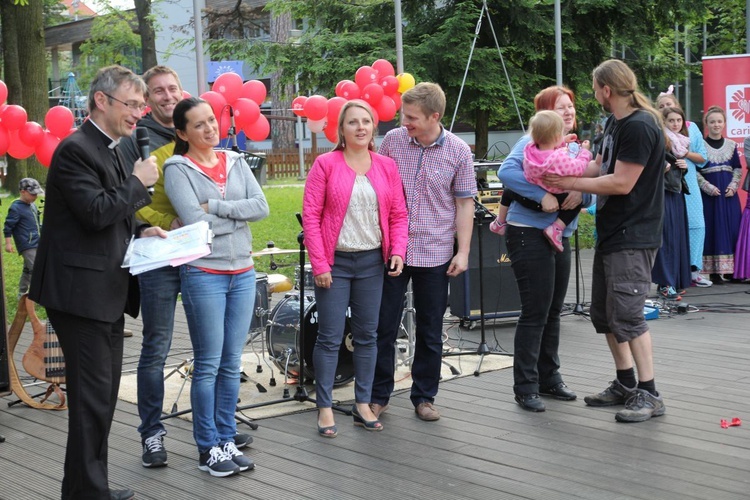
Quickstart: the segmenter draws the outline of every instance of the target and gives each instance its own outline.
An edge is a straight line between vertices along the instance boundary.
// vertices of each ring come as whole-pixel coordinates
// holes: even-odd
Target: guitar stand
[[[291,401],[316,403],[315,399],[309,397],[305,383],[305,297],[306,299],[304,278],[299,280],[299,333],[298,354],[299,362],[299,375],[297,379],[297,386],[294,396],[290,397],[287,389],[285,387],[284,397],[275,400],[259,403],[237,406],[236,411],[241,411],[249,409],[263,407]],[[304,272],[305,265],[306,261],[304,239],[304,231],[300,231],[297,237],[299,245],[299,263],[300,269]],[[332,409],[350,416],[351,411],[337,405],[332,405]],[[296,216],[301,226],[302,222],[301,214],[297,212]]]
[[[474,222],[477,229],[478,245],[479,279],[479,300],[480,322],[480,342],[476,351],[462,351],[443,353],[443,357],[450,357],[474,354],[480,356],[473,376],[480,376],[481,366],[485,356],[492,355],[513,356],[513,354],[505,351],[496,351],[490,350],[486,342],[484,308],[483,277],[483,256],[482,231],[484,219],[491,218],[495,216],[485,207],[475,199],[475,212]]]

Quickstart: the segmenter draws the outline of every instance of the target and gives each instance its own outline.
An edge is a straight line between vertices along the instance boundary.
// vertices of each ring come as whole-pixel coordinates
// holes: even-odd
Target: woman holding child
[[[524,409],[537,412],[546,411],[539,394],[562,400],[574,400],[578,396],[565,385],[559,372],[560,364],[558,353],[560,334],[560,316],[567,290],[571,263],[569,237],[577,226],[577,217],[561,230],[561,252],[544,232],[558,221],[558,210],[576,209],[584,200],[588,205],[589,195],[571,191],[561,204],[556,197],[542,187],[529,181],[524,172],[525,149],[532,139],[528,134],[519,140],[501,166],[498,175],[505,188],[515,191],[516,195],[539,203],[537,210],[526,206],[517,197],[510,205],[505,222],[506,243],[521,298],[521,314],[517,323],[514,344],[514,390],[516,402]],[[536,111],[550,110],[556,112],[563,120],[562,134],[568,134],[575,129],[575,95],[567,87],[553,86],[542,90],[534,99]],[[575,141],[575,135],[566,135],[565,142]],[[572,157],[579,153],[570,148]]]

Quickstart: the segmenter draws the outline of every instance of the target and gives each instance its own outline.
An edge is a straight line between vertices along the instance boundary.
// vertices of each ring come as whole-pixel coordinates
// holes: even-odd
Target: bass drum
[[[274,363],[283,373],[288,366],[288,376],[298,378],[300,371],[300,364],[298,354],[300,352],[299,337],[300,305],[299,295],[294,294],[286,297],[273,308],[267,327],[267,343],[269,355]],[[305,301],[304,321],[305,377],[310,381],[314,379],[313,350],[317,337],[318,331],[317,310],[314,299],[308,297]],[[344,338],[340,348],[337,368],[334,380],[334,386],[342,385],[351,382],[354,377],[352,336],[349,317],[345,323]]]

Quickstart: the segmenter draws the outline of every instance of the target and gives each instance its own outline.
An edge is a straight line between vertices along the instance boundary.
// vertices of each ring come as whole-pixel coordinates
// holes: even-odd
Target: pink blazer
[[[357,173],[347,165],[342,151],[333,151],[317,157],[306,181],[303,202],[303,230],[309,259],[315,276],[331,271],[334,260],[335,249],[349,203]],[[394,255],[405,257],[408,234],[408,219],[402,182],[395,162],[390,158],[371,152],[372,164],[366,176],[370,182],[377,196],[384,262]]]

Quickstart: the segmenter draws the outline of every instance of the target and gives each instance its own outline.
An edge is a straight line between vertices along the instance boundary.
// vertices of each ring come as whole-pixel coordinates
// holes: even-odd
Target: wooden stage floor
[[[443,382],[436,401],[443,418],[429,424],[416,419],[407,392],[394,395],[390,411],[383,417],[385,431],[373,434],[352,426],[347,417],[338,414],[339,437],[324,440],[315,433],[315,413],[308,411],[256,421],[260,429],[251,432],[255,441],[248,453],[257,464],[256,470],[228,478],[213,478],[198,469],[190,422],[178,419],[167,420],[169,467],[152,470],[141,467],[137,407],[120,400],[110,436],[110,483],[113,488],[129,487],[137,492],[136,499],[478,499],[569,499],[730,500],[750,498],[750,284],[733,284],[706,289],[690,288],[682,301],[699,310],[651,321],[655,350],[656,381],[668,407],[665,416],[640,424],[616,424],[613,409],[586,408],[582,396],[602,390],[614,376],[613,364],[603,338],[597,336],[586,317],[571,315],[562,319],[561,371],[567,384],[580,395],[573,403],[546,399],[547,412],[536,414],[524,411],[512,401],[512,368]],[[7,404],[13,397],[0,399],[0,431],[7,439],[0,446],[0,500],[58,499],[67,427],[67,412],[41,411]],[[487,322],[488,345],[512,351],[514,322]],[[178,363],[191,353],[180,307],[170,363]],[[126,339],[125,370],[135,370],[140,346],[140,329],[137,321],[128,321],[136,336]],[[583,252],[583,282],[588,289],[591,252]],[[721,429],[719,419],[742,418],[743,426]],[[575,304],[575,279],[571,277],[569,301]],[[464,338],[476,340],[479,330],[463,331]],[[470,373],[474,367],[463,365],[462,370]]]

